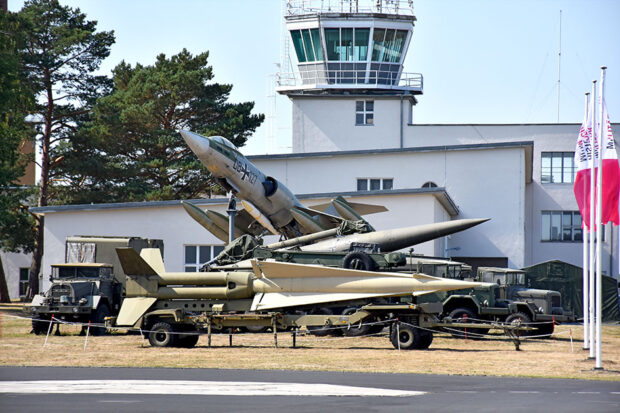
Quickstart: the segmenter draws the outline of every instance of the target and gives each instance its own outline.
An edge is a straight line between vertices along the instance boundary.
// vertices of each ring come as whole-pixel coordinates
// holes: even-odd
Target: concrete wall
[[[32,256],[31,254],[14,253],[9,253],[0,251],[0,255],[5,274],[10,300],[16,300],[20,298],[19,291],[19,286],[20,268],[29,268],[31,264]]]
[[[399,130],[398,126],[400,121],[400,98],[367,97],[356,97],[343,98],[331,97],[309,98],[296,98],[292,100],[293,153],[392,148],[399,146],[400,135],[393,130]],[[374,100],[374,125],[355,126],[356,105],[355,100]],[[408,108],[408,102],[404,100],[404,106]]]
[[[458,150],[449,151],[442,150],[354,155],[334,154],[318,157],[255,158],[251,160],[264,172],[277,177],[289,187],[303,193],[352,191],[356,189],[356,177],[393,177],[395,189],[420,188],[426,181],[433,181],[440,187],[444,187],[460,209],[460,215],[456,218],[491,218],[492,220],[476,228],[452,236],[447,248],[460,247],[458,255],[469,256],[508,257],[511,266],[520,268],[525,265],[525,149],[521,147],[506,148]],[[413,203],[380,215],[386,215],[385,228],[375,222],[379,216],[369,216],[368,220],[379,229],[383,229],[434,222],[439,218],[448,218],[440,214],[423,217],[416,216],[417,206]],[[433,255],[443,255],[446,245],[435,245]]]
[[[502,215],[506,221],[519,221],[518,242],[509,237],[493,237],[491,250],[478,250],[478,256],[494,256],[493,249],[512,251],[521,247],[521,252],[512,254],[515,258],[511,264],[531,265],[551,259],[558,259],[581,267],[583,243],[579,242],[541,242],[541,212],[551,210],[577,211],[572,184],[542,184],[541,179],[541,152],[574,151],[579,124],[480,125],[423,125],[411,124],[409,115],[410,103],[403,101],[403,115],[401,119],[401,102],[399,97],[375,97],[375,124],[371,127],[355,126],[355,97],[337,98],[322,97],[293,98],[293,152],[343,151],[400,148],[406,148],[530,141],[534,142],[532,173],[532,182],[523,187],[521,179],[516,190],[523,190],[519,214],[514,216]],[[422,184],[417,181],[434,180],[440,186],[444,186],[459,206],[470,203],[463,200],[464,193],[479,193],[478,183],[496,175],[496,171],[486,163],[489,159],[472,158],[470,164],[459,164],[461,173],[468,176],[464,180],[441,181],[449,176],[437,174],[436,168],[420,168],[417,176],[404,177],[393,172],[402,164],[382,165],[364,155],[357,158],[357,165],[348,165],[342,170],[344,176],[330,177],[330,185],[344,191],[353,190],[354,177],[360,177],[361,171],[369,171],[366,176],[387,177],[394,173],[394,188],[415,187]],[[603,249],[603,271],[616,276],[620,271],[617,228],[608,228]],[[484,196],[495,199],[503,198],[506,191],[513,192],[508,187],[512,174],[521,175],[521,169],[511,171],[499,165],[502,177],[507,178],[503,186],[486,186]],[[472,205],[471,212],[479,215],[483,213],[498,214],[481,205]],[[619,136],[620,124],[613,124],[614,136]],[[315,162],[317,158],[310,158],[307,162]],[[319,169],[322,176],[323,166]]]
[[[168,271],[184,271],[184,245],[222,245],[222,242],[200,226],[179,205],[169,207],[98,209],[48,213],[45,220],[45,250],[42,266],[43,277],[41,290],[46,291],[49,285],[50,264],[64,262],[65,250],[65,240],[67,236],[82,235],[125,236],[134,236],[164,240],[164,262]],[[209,207],[219,213],[225,213],[226,203]]]

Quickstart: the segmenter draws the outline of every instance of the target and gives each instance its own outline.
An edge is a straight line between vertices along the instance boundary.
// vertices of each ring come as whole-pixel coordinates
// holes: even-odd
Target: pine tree
[[[57,0],[31,0],[26,3],[18,15],[22,22],[21,34],[25,38],[20,52],[22,66],[26,74],[29,86],[36,96],[36,107],[32,114],[37,124],[37,140],[42,154],[37,206],[46,206],[55,196],[53,181],[54,171],[63,161],[63,157],[53,157],[53,147],[67,141],[75,132],[78,123],[87,117],[93,103],[109,86],[109,78],[93,75],[104,58],[108,56],[114,40],[113,32],[96,32],[97,21],[88,21],[85,15],[78,9],[61,6]],[[35,244],[32,265],[29,274],[29,299],[38,291],[38,280],[43,252],[43,235],[44,217],[36,217]]]
[[[72,141],[58,148],[58,155],[65,160],[59,170],[65,183],[63,199],[67,203],[110,202],[182,199],[192,198],[208,192],[213,184],[209,173],[187,146],[178,132],[179,129],[188,129],[208,136],[217,135],[225,136],[238,146],[242,146],[263,120],[265,116],[252,114],[253,102],[229,103],[228,98],[233,85],[212,83],[213,71],[208,64],[208,51],[194,56],[185,49],[168,59],[164,54],[158,56],[154,65],[146,66],[138,64],[134,66],[121,62],[113,71],[113,93],[99,99],[95,105],[93,119],[83,125]]]

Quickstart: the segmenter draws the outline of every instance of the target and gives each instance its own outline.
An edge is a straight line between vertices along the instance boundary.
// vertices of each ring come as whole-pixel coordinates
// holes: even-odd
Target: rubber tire
[[[310,334],[320,337],[331,335],[338,335],[342,334],[342,330],[339,328],[330,327],[326,326],[306,326]],[[319,308],[312,311],[308,314],[332,315],[333,311],[327,308]]]
[[[526,314],[522,312],[517,312],[508,316],[505,320],[505,322],[510,324],[517,325],[520,318],[522,326],[527,326],[531,321],[530,317]],[[536,335],[538,330],[532,330],[530,331],[523,331],[521,335],[526,336]]]
[[[433,334],[431,331],[421,330],[421,336],[420,345],[419,349],[428,349],[432,343],[434,336],[433,338]]]
[[[245,329],[247,332],[257,334],[264,333],[268,331],[269,327],[263,326],[246,326]]]
[[[149,340],[150,344],[154,347],[174,347],[178,340],[178,335],[174,334],[175,330],[171,324],[164,322],[159,322],[152,325],[149,329]]]
[[[110,316],[110,311],[108,306],[104,302],[98,306],[96,310],[93,314],[91,318],[91,323],[103,324],[106,317]],[[107,327],[95,327],[91,326],[89,334],[93,336],[102,336],[107,334]]]
[[[48,328],[49,330],[49,325],[51,321],[48,319],[49,320],[42,319],[40,315],[34,315],[33,317],[39,319],[37,320],[33,319],[32,322],[32,332],[36,335],[38,335],[47,334]]]
[[[185,348],[194,348],[197,343],[200,337],[200,336],[197,331],[193,330],[187,331],[188,335],[184,336],[177,336],[177,342],[176,346],[178,347]]]
[[[349,327],[351,328],[346,328],[346,327],[342,329],[343,335],[349,337],[357,337],[366,335],[370,334],[371,329],[372,325],[364,324],[364,320],[362,320],[362,324],[360,327],[358,323]],[[345,309],[342,313],[342,315],[350,315],[356,312],[359,309],[355,307],[350,307]]]
[[[450,312],[449,317],[453,320],[458,319],[462,319],[466,313],[468,319],[475,319],[478,317],[468,308],[461,307],[463,308],[457,308]],[[481,328],[467,328],[467,332],[473,333],[476,335],[470,336],[468,334],[467,338],[472,339],[481,339],[484,338],[478,335],[483,335],[488,333],[489,329]],[[450,330],[457,330],[463,333],[452,332],[451,335],[455,338],[465,338],[465,328],[450,327]]]
[[[392,332],[390,336],[390,340],[394,348],[398,349],[399,345],[398,341],[400,341],[400,349],[405,350],[422,349],[422,336],[421,331],[419,328],[409,325],[404,324],[400,324],[398,329],[395,324],[392,328]]]
[[[346,255],[343,260],[343,268],[358,270],[367,271],[374,271],[376,266],[374,261],[369,255],[364,252],[360,251],[351,252]]]
[[[549,322],[544,324],[537,324],[536,327],[537,328],[533,333],[533,334],[538,336],[540,335],[544,335],[544,337],[539,337],[544,339],[547,338],[551,338],[551,335],[555,330],[554,326],[552,321]]]

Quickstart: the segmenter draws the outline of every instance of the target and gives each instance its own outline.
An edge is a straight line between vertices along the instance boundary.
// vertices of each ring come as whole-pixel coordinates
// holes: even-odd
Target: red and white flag
[[[574,158],[574,163],[577,170],[574,185],[574,193],[582,218],[582,224],[589,229],[590,223],[590,180],[591,178],[593,157],[592,138],[592,115],[590,110],[588,110],[578,136]],[[592,105],[587,105],[588,108]]]
[[[611,125],[607,111],[606,103],[602,92],[600,98],[601,117],[603,124],[601,141],[603,145],[602,164],[602,198],[601,223],[605,224],[611,221],[616,225],[620,225],[619,213],[620,167],[615,147]]]

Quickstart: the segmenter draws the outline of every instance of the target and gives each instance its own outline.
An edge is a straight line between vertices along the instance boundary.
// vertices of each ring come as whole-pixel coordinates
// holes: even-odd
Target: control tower
[[[278,74],[276,91],[289,97],[293,104],[293,152],[314,152],[402,147],[402,126],[411,123],[412,109],[417,102],[415,96],[423,93],[423,79],[421,74],[403,72],[403,65],[412,37],[415,20],[412,0],[287,0],[284,16],[292,51],[289,56],[297,71]]]

